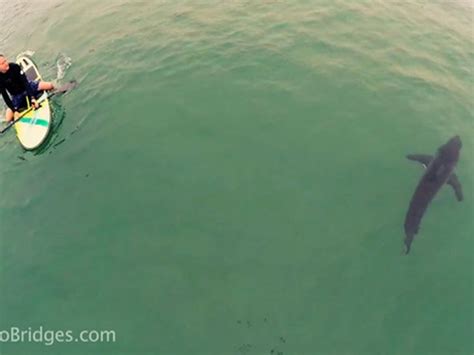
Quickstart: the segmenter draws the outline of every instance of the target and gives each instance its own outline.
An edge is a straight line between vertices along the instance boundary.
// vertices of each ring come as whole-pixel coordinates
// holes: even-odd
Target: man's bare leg
[[[48,91],[54,89],[54,87],[53,83],[49,82],[40,81],[38,85],[38,90],[41,91]]]
[[[12,119],[13,121],[14,115],[13,111],[9,108],[7,108],[5,116],[6,122],[10,122]]]

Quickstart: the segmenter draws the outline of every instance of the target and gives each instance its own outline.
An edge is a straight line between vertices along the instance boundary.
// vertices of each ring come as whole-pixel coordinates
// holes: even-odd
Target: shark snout
[[[450,139],[449,144],[458,147],[460,149],[462,147],[462,143],[459,135],[456,135]]]

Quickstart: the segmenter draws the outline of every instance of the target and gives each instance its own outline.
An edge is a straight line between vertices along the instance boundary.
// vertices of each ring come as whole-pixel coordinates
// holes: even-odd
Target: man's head
[[[4,55],[0,54],[0,73],[6,73],[9,69],[9,65],[7,60]]]

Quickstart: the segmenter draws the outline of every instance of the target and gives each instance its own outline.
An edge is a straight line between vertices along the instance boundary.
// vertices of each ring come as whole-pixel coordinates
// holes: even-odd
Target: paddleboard
[[[36,99],[40,104],[40,109],[32,110],[24,115],[15,125],[16,134],[19,141],[25,150],[33,150],[39,147],[46,139],[49,133],[51,125],[51,111],[49,102],[47,92],[43,91],[37,95]],[[29,81],[38,81],[42,80],[41,76],[34,62],[28,55],[20,54],[16,59]]]

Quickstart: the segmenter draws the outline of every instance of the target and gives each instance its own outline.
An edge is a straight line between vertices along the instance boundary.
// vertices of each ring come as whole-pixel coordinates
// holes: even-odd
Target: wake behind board
[[[37,102],[42,101],[39,108],[26,113],[15,125],[16,135],[21,145],[27,150],[33,150],[39,147],[46,139],[49,133],[51,124],[51,111],[48,99],[47,93],[43,91],[36,96]],[[42,80],[41,76],[35,64],[29,56],[20,53],[16,60],[27,77],[29,81],[38,81]],[[29,103],[27,103],[27,107],[25,110],[29,107]]]

